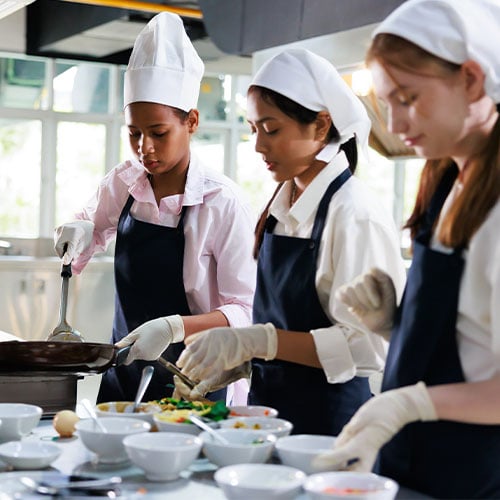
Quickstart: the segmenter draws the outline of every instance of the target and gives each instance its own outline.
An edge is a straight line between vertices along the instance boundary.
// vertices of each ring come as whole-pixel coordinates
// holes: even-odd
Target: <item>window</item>
[[[125,68],[109,64],[65,61],[0,53],[0,234],[0,238],[52,238],[54,227],[72,218],[75,211],[79,211],[96,189],[101,178],[119,162],[131,157],[127,131],[123,121],[123,81]],[[277,186],[254,149],[254,142],[246,122],[246,92],[251,80],[249,75],[224,75],[214,74],[203,77],[199,99],[200,125],[192,140],[192,150],[210,167],[231,177],[243,188],[256,213],[260,212]],[[399,224],[408,217],[412,206],[422,161],[390,161],[372,151],[369,165],[360,157],[358,173],[380,196]]]

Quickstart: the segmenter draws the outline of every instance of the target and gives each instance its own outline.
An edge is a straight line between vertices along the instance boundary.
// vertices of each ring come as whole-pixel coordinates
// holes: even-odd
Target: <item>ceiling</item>
[[[134,41],[141,30],[154,15],[162,11],[174,12],[182,17],[187,33],[204,62],[208,72],[213,64],[221,72],[250,74],[252,70],[252,54],[269,48],[325,36],[336,39],[334,45],[336,65],[340,61],[342,66],[357,64],[362,60],[368,34],[366,27],[381,20],[404,0],[149,0],[37,0],[26,7],[26,52],[31,55],[122,64],[127,64]],[[362,99],[374,123],[373,146],[386,156],[406,156],[414,154],[396,137],[387,133],[369,98]]]

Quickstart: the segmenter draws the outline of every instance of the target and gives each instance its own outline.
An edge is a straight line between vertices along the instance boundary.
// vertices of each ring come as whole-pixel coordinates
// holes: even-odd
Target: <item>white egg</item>
[[[53,421],[53,425],[57,433],[62,437],[71,437],[75,431],[75,425],[80,419],[77,414],[73,411],[69,410],[61,410],[54,415]]]

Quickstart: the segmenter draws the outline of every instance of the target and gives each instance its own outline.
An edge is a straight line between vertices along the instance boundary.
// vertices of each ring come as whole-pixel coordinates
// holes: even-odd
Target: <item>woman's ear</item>
[[[330,115],[325,111],[320,111],[317,115],[315,122],[316,126],[315,135],[315,140],[322,142],[327,142],[328,135],[332,122]]]
[[[461,66],[462,75],[464,75],[467,94],[471,103],[481,99],[485,94],[484,84],[485,82],[485,75],[480,65],[475,60],[466,60]]]
[[[198,127],[199,121],[199,113],[197,109],[191,109],[189,112],[187,119],[188,128],[188,132],[191,134],[195,133]]]

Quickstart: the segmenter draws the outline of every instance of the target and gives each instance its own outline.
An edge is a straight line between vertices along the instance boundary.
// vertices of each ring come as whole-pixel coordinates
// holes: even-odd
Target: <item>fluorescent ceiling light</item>
[[[3,18],[33,2],[35,0],[0,0],[0,18]]]

